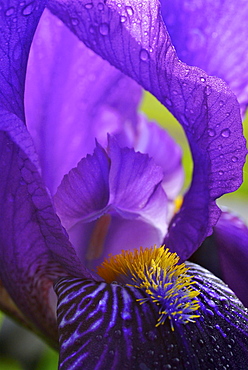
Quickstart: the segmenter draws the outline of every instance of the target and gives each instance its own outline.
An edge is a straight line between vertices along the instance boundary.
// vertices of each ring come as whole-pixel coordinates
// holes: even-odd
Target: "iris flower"
[[[143,132],[153,132],[153,139],[159,130],[135,114],[140,89],[117,71],[115,88],[105,82],[98,96],[90,96],[90,86],[103,78],[99,72],[83,79],[83,88],[74,84],[84,67],[84,57],[81,65],[66,69],[72,75],[57,77],[57,65],[52,63],[54,55],[36,55],[41,68],[32,74],[32,60],[27,81],[26,109],[28,126],[33,135],[33,139],[27,130],[24,106],[24,90],[28,55],[35,31],[46,2],[35,1],[31,2],[5,1],[1,9],[1,180],[0,267],[2,308],[17,318],[56,347],[59,325],[60,369],[179,368],[245,368],[248,360],[247,314],[245,308],[228,287],[203,268],[185,261],[211,233],[221,213],[215,203],[215,199],[238,188],[242,181],[242,169],[246,153],[239,107],[244,111],[246,105],[245,78],[245,62],[244,45],[247,40],[241,21],[247,5],[233,9],[229,2],[214,2],[217,8],[213,14],[210,1],[203,9],[209,16],[206,28],[202,23],[197,29],[192,28],[192,19],[203,12],[201,2],[185,2],[178,17],[177,0],[167,6],[167,2],[64,1],[47,1],[48,8],[58,17],[91,49],[156,96],[174,115],[183,126],[189,142],[194,163],[192,182],[181,207],[168,224],[175,194],[169,190],[174,178],[181,185],[180,165],[164,165],[164,148],[157,137],[163,153],[156,158],[155,144],[149,140],[144,150],[138,147],[137,140],[144,144]],[[124,224],[125,234],[130,222],[154,240],[162,238],[167,247],[130,250],[104,261],[96,274],[90,269],[92,261],[109,252],[119,252],[118,240],[123,243],[123,233],[112,235]],[[234,37],[238,46],[230,57],[225,48],[216,47],[214,55],[210,51],[220,43],[219,37],[233,15],[231,11],[240,15],[231,33],[226,33],[225,43]],[[79,245],[92,246],[86,232],[94,233],[98,223],[105,233],[96,240],[105,241],[109,232],[108,252],[104,245],[92,256],[86,258],[86,250]],[[80,51],[80,47],[75,47],[75,55],[67,52],[66,38],[62,39],[54,53],[60,53],[66,66]],[[49,74],[62,83],[54,96],[49,96]],[[102,140],[92,144],[85,134],[91,138],[105,125]],[[220,14],[220,30],[213,31],[214,14]],[[57,316],[55,312],[56,298],[53,289],[54,283],[58,301]],[[128,89],[129,95],[123,96],[122,82]],[[108,225],[108,216],[115,220],[114,228]],[[196,51],[200,39],[204,51]],[[178,154],[172,143],[174,161]],[[216,68],[217,61],[222,61],[223,68]],[[80,104],[87,102],[87,107],[80,111]],[[154,159],[134,149],[150,153]],[[64,226],[75,243],[73,247]],[[76,105],[71,112],[70,99]],[[56,40],[56,33],[46,35]],[[222,80],[209,74],[222,77],[231,87]],[[181,58],[186,64],[179,60],[173,45]],[[106,131],[112,133],[107,142]],[[191,55],[185,45],[194,50]],[[54,203],[63,225],[55,212]],[[58,189],[59,182],[69,170]],[[69,95],[63,95],[67,87]],[[132,243],[136,234],[132,231]],[[39,153],[34,150],[33,140]]]

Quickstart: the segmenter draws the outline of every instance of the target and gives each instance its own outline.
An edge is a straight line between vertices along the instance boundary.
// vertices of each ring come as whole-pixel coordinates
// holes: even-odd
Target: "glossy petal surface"
[[[246,0],[239,0],[234,3],[230,0],[210,0],[206,1],[170,0],[161,0],[163,18],[166,24],[173,43],[181,60],[190,65],[198,66],[204,70],[210,75],[218,76],[227,82],[238,98],[244,114],[248,103],[248,74],[247,65],[248,59],[247,52],[248,46],[247,29],[248,5]]]
[[[201,317],[195,323],[177,324],[172,332],[169,323],[155,327],[158,314],[157,305],[147,302],[141,305],[135,300],[146,296],[143,292],[137,289],[116,284],[97,283],[92,281],[69,278],[62,278],[55,284],[55,290],[58,296],[58,319],[60,342],[60,362],[59,369],[66,369],[70,368],[79,369],[121,369],[160,369],[165,368],[192,369],[209,368],[222,369],[226,367],[235,368],[245,368],[248,358],[248,318],[247,313],[241,303],[225,285],[207,271],[190,263],[190,274],[196,276],[197,286],[202,292],[200,297],[202,304],[200,311]]]
[[[176,250],[184,260],[194,251],[211,231],[219,216],[219,211],[215,204],[214,199],[227,192],[235,190],[241,183],[241,176],[245,153],[245,144],[242,134],[239,106],[234,95],[222,81],[214,77],[210,77],[201,70],[195,67],[190,67],[180,62],[177,57],[162,19],[159,5],[156,0],[150,1],[143,6],[139,1],[131,0],[129,5],[115,1],[108,1],[102,4],[99,11],[98,1],[92,1],[89,6],[87,1],[77,2],[60,0],[49,2],[49,8],[64,21],[73,32],[91,48],[112,64],[141,84],[144,88],[151,92],[170,110],[183,126],[191,147],[194,163],[194,171],[192,184],[189,192],[185,197],[183,206],[170,227],[167,245],[171,250]],[[235,164],[228,168],[233,157],[237,158]],[[90,32],[93,26],[95,33]],[[72,23],[73,18],[78,21]]]

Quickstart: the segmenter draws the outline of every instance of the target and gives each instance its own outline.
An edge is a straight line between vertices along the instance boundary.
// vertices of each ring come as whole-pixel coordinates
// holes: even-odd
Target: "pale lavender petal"
[[[101,144],[106,145],[108,132],[112,133],[117,130],[127,121],[133,125],[136,120],[136,109],[141,96],[141,88],[133,81],[111,66],[87,48],[55,17],[47,9],[40,21],[31,50],[28,67],[25,98],[25,106],[27,117],[27,123],[36,145],[40,158],[45,181],[50,190],[54,194],[63,177],[71,168],[75,167],[81,158],[93,153],[96,137]]]
[[[186,0],[160,0],[162,7],[162,12],[164,20],[178,55],[181,60],[190,65],[198,66],[204,70],[210,75],[218,76],[227,82],[233,91],[237,96],[244,114],[248,103],[248,70],[247,68],[248,56],[247,52],[248,48],[247,25],[248,9],[248,3],[244,0],[238,0],[234,2],[231,0],[190,1]]]
[[[140,113],[138,123],[134,126],[124,126],[122,132],[116,135],[118,142],[122,147],[127,146],[143,153],[146,153],[153,158],[155,163],[163,169],[163,180],[162,185],[168,197],[171,199],[178,195],[182,187],[184,180],[184,173],[181,161],[182,159],[182,152],[180,147],[164,129],[154,122],[148,122],[146,117]]]
[[[96,219],[102,215],[109,201],[109,179],[110,161],[104,149],[98,144],[97,144],[93,155],[88,155],[80,161],[77,167],[72,169],[67,175],[65,175],[54,197],[55,204],[57,212],[64,226],[68,229],[81,220],[88,222]]]
[[[171,225],[167,242],[169,248],[178,252],[182,259],[189,257],[193,252],[212,231],[212,227],[216,222],[220,213],[215,203],[215,199],[225,193],[236,190],[242,182],[242,169],[246,152],[242,129],[239,105],[233,93],[223,81],[215,77],[210,77],[204,72],[196,67],[191,67],[179,61],[162,19],[158,2],[154,0],[144,3],[137,0],[131,0],[128,5],[114,0],[102,4],[100,12],[97,1],[93,0],[88,7],[88,0],[77,2],[65,0],[52,0],[48,2],[49,8],[64,21],[73,32],[91,48],[112,64],[133,78],[154,95],[170,110],[183,126],[189,141],[194,162],[194,172],[191,188],[185,197],[183,206]],[[95,30],[94,34],[89,31],[93,25]]]
[[[86,223],[80,222],[68,231],[70,239],[74,246],[82,264],[91,270],[95,270],[109,254],[115,255],[119,253],[123,250],[131,250],[140,246],[144,247],[144,248],[153,246],[154,244],[159,245],[162,243],[164,234],[160,231],[166,228],[166,222],[162,225],[154,225],[150,222],[137,217],[128,219],[122,217],[115,213],[108,214],[105,214],[96,221]]]
[[[214,229],[214,239],[218,254],[219,254],[221,271],[223,280],[227,283],[247,308],[248,306],[248,268],[247,270],[248,262],[248,228],[238,217],[225,211],[221,216],[217,224]]]
[[[152,159],[146,154],[142,154],[129,148],[120,148],[116,140],[112,138],[110,138],[108,147],[109,155],[111,161],[110,176],[109,180],[110,184],[110,203],[121,211],[134,213],[139,212],[148,204],[150,198],[163,178],[163,173],[161,167],[157,166]]]

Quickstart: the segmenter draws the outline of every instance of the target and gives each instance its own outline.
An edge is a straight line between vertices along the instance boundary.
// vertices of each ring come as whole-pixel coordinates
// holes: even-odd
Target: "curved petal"
[[[65,232],[62,228],[58,218],[55,214],[50,199],[42,182],[36,168],[24,152],[9,138],[7,133],[1,132],[0,139],[0,166],[1,170],[0,197],[1,211],[3,216],[0,220],[0,275],[4,286],[18,307],[38,329],[55,343],[57,338],[56,321],[54,309],[54,300],[51,294],[51,286],[56,278],[67,273],[79,276],[92,276],[80,264]]]
[[[115,132],[126,122],[132,125],[136,120],[136,109],[141,96],[141,88],[133,81],[111,66],[83,45],[59,20],[46,10],[42,17],[33,41],[28,66],[25,96],[25,107],[28,126],[33,137],[38,151],[45,181],[50,190],[54,194],[63,177],[71,168],[75,167],[81,158],[93,153],[96,137],[102,145],[106,146],[106,134]]]
[[[234,5],[232,0],[189,1],[173,0],[160,0],[161,4],[163,18],[168,28],[169,33],[178,55],[181,60],[190,65],[198,66],[204,70],[210,75],[218,76],[227,82],[238,98],[243,113],[245,112],[248,102],[248,74],[247,65],[248,59],[247,52],[248,46],[247,29],[248,5],[246,1],[242,0],[237,0]]]
[[[248,278],[248,273],[247,269],[248,263],[248,227],[236,216],[226,212],[223,212],[220,218],[214,229],[214,234],[215,245],[220,259],[220,263],[222,278],[236,294],[246,307],[248,307],[248,288],[247,284]]]
[[[110,198],[109,202],[119,211],[123,213],[140,213],[142,210],[148,203],[152,195],[163,179],[163,173],[161,167],[157,166],[152,159],[146,154],[142,154],[129,148],[120,148],[116,140],[110,137],[108,149],[111,162],[109,181],[110,187]],[[161,204],[161,207],[166,206]]]
[[[155,326],[159,315],[157,305],[151,302],[139,303],[136,299],[143,299],[147,295],[140,290],[115,283],[109,284],[102,282],[97,283],[93,281],[69,278],[62,278],[55,284],[55,290],[58,296],[58,316],[60,351],[60,370],[71,368],[78,369],[117,369],[121,368],[136,369],[189,368],[200,369],[203,365],[207,368],[223,369],[228,366],[232,368],[245,368],[248,360],[248,318],[246,310],[241,303],[225,285],[206,270],[192,264],[187,264],[197,281],[197,287],[202,292],[200,296],[201,304],[200,313],[201,317],[194,323],[181,324],[177,323],[173,332],[167,320],[163,325]]]
[[[67,175],[65,175],[54,197],[55,206],[64,226],[68,229],[81,220],[88,222],[100,217],[108,203],[109,199],[109,181],[110,161],[104,149],[97,143],[93,155],[88,155],[80,161],[77,167],[72,169]]]
[[[36,329],[40,333],[48,338],[55,347],[57,343],[57,332],[53,296],[50,289],[54,280],[68,269],[68,273],[75,273],[79,276],[90,275],[82,269],[73,249],[55,214],[46,190],[42,183],[37,167],[37,160],[31,139],[26,129],[23,106],[24,84],[27,59],[30,45],[36,27],[45,4],[39,1],[34,1],[27,5],[23,2],[9,1],[1,7],[0,17],[1,27],[1,54],[0,77],[1,88],[0,103],[0,171],[1,175],[0,188],[0,203],[1,207],[0,230],[0,276],[5,289],[18,307]]]
[[[148,122],[146,117],[140,113],[139,119],[135,127],[125,126],[121,132],[114,135],[117,139],[118,142],[121,147],[133,147],[137,151],[148,154],[154,161],[158,165],[163,169],[163,180],[162,184],[167,196],[171,199],[174,199],[178,194],[182,187],[184,179],[184,173],[181,161],[182,159],[182,152],[180,147],[164,129],[154,122]]]
[[[93,0],[88,6],[88,1],[50,0],[47,5],[87,45],[115,66],[133,78],[154,95],[170,110],[183,126],[191,147],[194,163],[194,170],[192,184],[188,194],[185,198],[183,206],[170,227],[167,245],[171,250],[176,250],[182,259],[186,259],[212,231],[212,227],[216,222],[220,213],[214,201],[218,197],[227,192],[233,191],[239,187],[242,181],[242,169],[246,152],[242,129],[239,105],[234,95],[222,80],[214,77],[210,77],[203,71],[195,67],[191,67],[179,61],[161,17],[158,1],[153,0],[143,4],[136,0],[131,0],[128,5],[112,0],[103,3],[99,12],[98,1]],[[90,31],[93,25],[96,31],[93,35]]]

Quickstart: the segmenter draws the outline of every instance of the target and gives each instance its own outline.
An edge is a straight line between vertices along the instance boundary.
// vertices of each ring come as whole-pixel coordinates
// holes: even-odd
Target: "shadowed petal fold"
[[[247,284],[248,278],[248,273],[247,269],[248,263],[248,227],[236,216],[227,212],[223,212],[217,224],[214,229],[214,240],[218,255],[219,255],[222,278],[231,288],[247,308],[248,306],[248,288]]]
[[[71,278],[61,278],[55,285],[55,290],[58,296],[58,318],[60,350],[59,370],[71,368],[78,369],[124,369],[159,369],[166,368],[189,369],[212,368],[213,365],[216,370],[221,370],[226,367],[235,368],[245,368],[248,360],[248,318],[246,310],[226,285],[207,271],[195,265],[188,263],[189,273],[195,276],[197,288],[201,291],[200,299],[201,305],[199,312],[201,316],[193,323],[181,324],[177,323],[173,332],[168,321],[156,327],[157,319],[159,315],[157,306],[152,301],[141,304],[136,300],[144,298],[147,294],[140,290],[115,283],[110,284]]]
[[[222,194],[236,190],[242,180],[242,169],[246,152],[241,123],[240,110],[235,96],[223,81],[214,77],[210,77],[203,71],[195,67],[191,67],[179,61],[161,16],[159,4],[156,0],[150,1],[142,6],[141,1],[131,0],[128,5],[114,0],[103,3],[99,12],[98,1],[93,0],[88,7],[88,1],[79,2],[60,0],[53,0],[48,3],[49,8],[87,45],[109,62],[134,79],[154,95],[170,110],[183,126],[189,141],[194,162],[194,170],[191,188],[184,200],[183,206],[171,225],[166,245],[172,250],[176,250],[182,259],[186,259],[212,231],[212,227],[216,222],[220,213],[214,200]],[[91,32],[92,26],[96,32]]]
[[[245,112],[248,102],[248,72],[247,67],[248,57],[247,53],[248,45],[247,31],[248,3],[244,0],[237,0],[234,5],[232,0],[189,1],[187,0],[160,0],[161,4],[163,18],[167,26],[171,38],[180,59],[189,65],[193,65],[201,68],[211,75],[217,76],[226,81],[238,98],[243,113]]]

